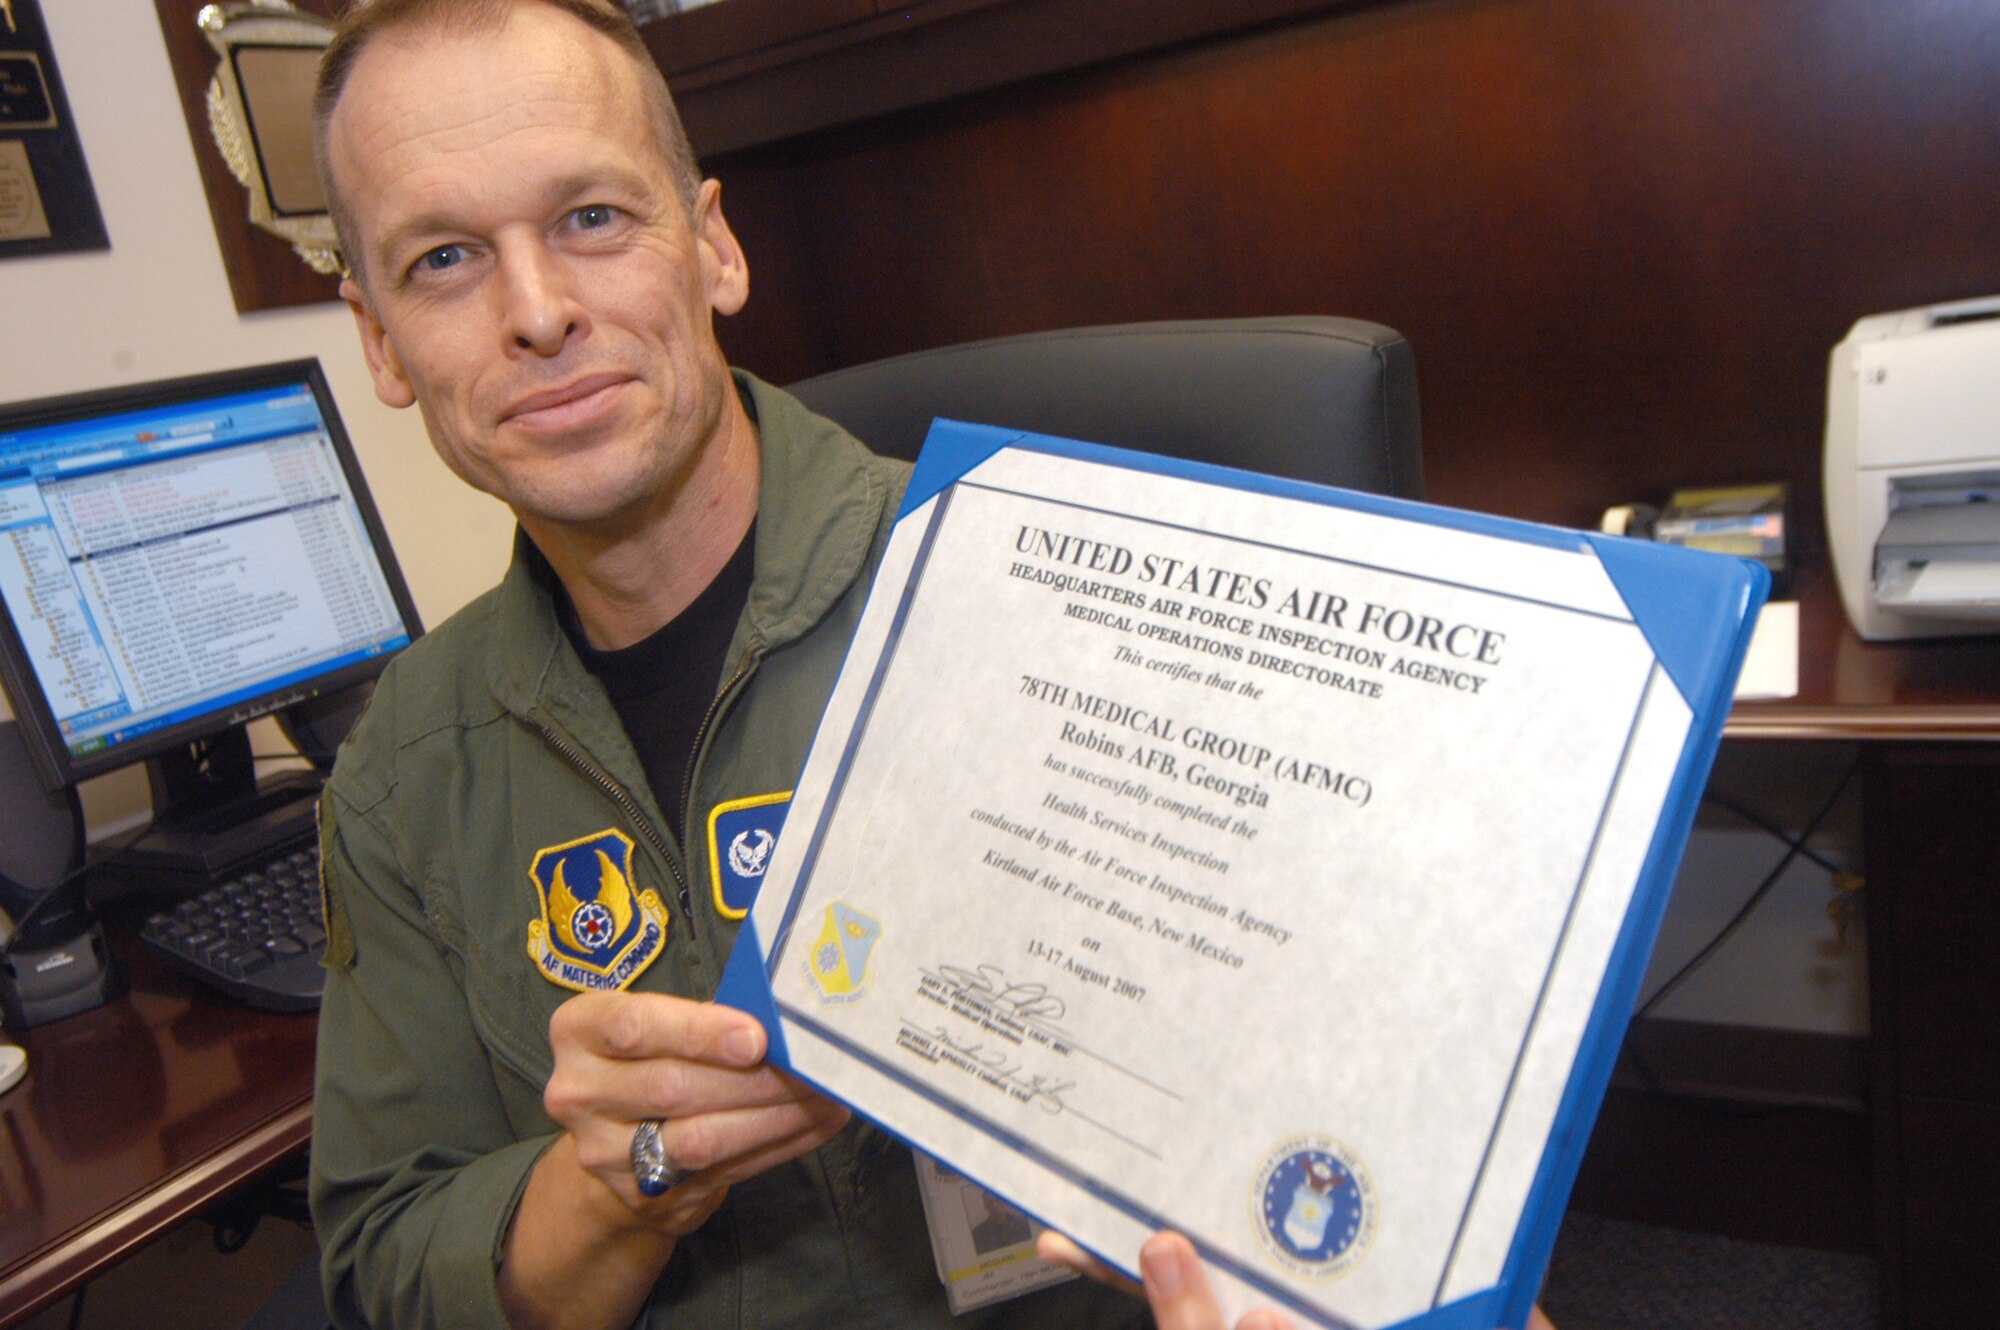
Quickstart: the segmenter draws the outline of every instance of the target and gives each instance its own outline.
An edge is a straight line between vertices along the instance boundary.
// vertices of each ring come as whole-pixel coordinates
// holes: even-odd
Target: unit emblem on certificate
[[[1331,1277],[1348,1271],[1363,1258],[1375,1227],[1375,1201],[1372,1182],[1350,1153],[1328,1137],[1302,1136],[1286,1141],[1269,1155],[1260,1171],[1253,1199],[1254,1224],[1268,1252],[1285,1268],[1307,1277]]]
[[[708,819],[708,848],[714,904],[718,913],[729,919],[745,918],[768,868],[791,801],[791,790],[723,802],[714,807]]]
[[[590,836],[538,851],[529,869],[540,899],[542,917],[528,923],[528,954],[551,982],[579,991],[626,988],[663,950],[670,918],[656,891],[635,891],[632,882],[632,840],[613,828]]]
[[[826,908],[820,933],[806,954],[806,970],[825,1001],[833,1002],[854,1001],[865,993],[868,976],[868,961],[881,932],[881,926],[876,920],[843,902],[834,902]]]

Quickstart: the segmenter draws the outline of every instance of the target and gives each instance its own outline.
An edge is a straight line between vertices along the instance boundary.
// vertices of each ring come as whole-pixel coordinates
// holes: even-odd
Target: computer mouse
[[[9,1044],[0,1044],[0,1093],[4,1093],[20,1081],[25,1074],[27,1063],[27,1054],[20,1047]]]

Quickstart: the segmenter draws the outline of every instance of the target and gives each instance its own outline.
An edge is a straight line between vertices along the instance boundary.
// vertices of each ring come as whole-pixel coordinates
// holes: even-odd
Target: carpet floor
[[[1557,1330],[1878,1330],[1876,1262],[1865,1256],[1768,1245],[1569,1213],[1555,1247],[1541,1302]]]

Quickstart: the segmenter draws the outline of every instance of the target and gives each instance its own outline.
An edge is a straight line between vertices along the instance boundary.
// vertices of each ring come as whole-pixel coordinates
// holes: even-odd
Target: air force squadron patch
[[[632,883],[632,839],[611,828],[591,836],[538,851],[529,869],[539,895],[543,917],[528,923],[528,953],[542,973],[554,983],[578,991],[624,989],[663,951],[670,919],[656,891],[635,892]]]
[[[820,933],[805,957],[806,972],[827,1002],[845,1002],[857,1000],[865,993],[869,978],[868,961],[882,930],[878,921],[844,902],[834,902],[826,908]]]
[[[708,850],[715,908],[725,919],[744,919],[756,897],[792,799],[792,790],[724,802],[715,806],[708,820]]]

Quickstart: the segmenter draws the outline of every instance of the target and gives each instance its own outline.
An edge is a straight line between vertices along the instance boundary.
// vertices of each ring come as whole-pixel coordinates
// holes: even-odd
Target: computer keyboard
[[[281,1011],[311,1010],[319,1005],[323,984],[321,962],[326,944],[315,843],[310,842],[284,849],[259,865],[149,918],[140,930],[141,941],[175,967],[253,1007]]]

